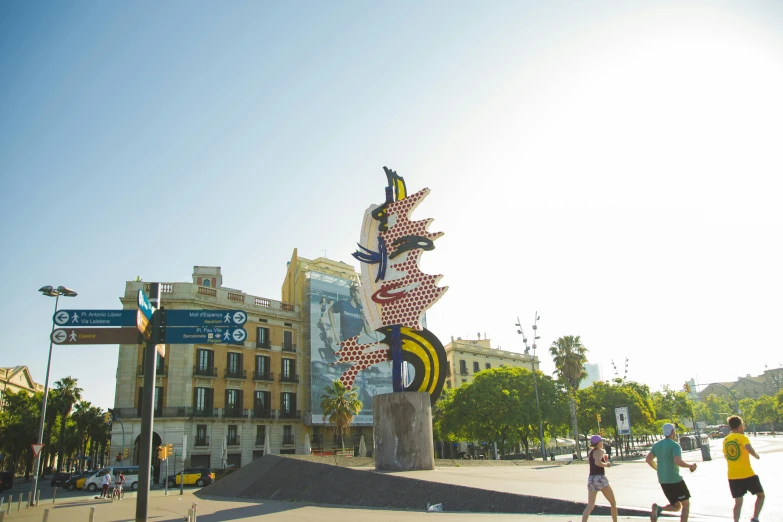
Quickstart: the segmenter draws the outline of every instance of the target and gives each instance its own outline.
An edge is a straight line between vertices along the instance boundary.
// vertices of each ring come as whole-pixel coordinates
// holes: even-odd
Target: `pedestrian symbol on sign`
[[[76,342],[77,338],[77,335],[74,330],[72,330],[70,336],[69,335],[71,343],[72,342]]]

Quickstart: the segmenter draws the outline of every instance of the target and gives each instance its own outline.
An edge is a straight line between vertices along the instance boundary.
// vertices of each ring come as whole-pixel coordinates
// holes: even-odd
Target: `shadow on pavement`
[[[248,506],[224,509],[211,514],[206,514],[198,513],[198,522],[219,522],[229,520],[240,520],[265,515],[269,515],[300,508],[300,504],[285,504],[276,502],[274,503],[260,503]],[[173,518],[167,518],[160,521],[162,522],[169,522],[182,521],[184,516],[178,516]],[[209,500],[212,502],[235,502],[235,499],[223,499],[214,497]]]

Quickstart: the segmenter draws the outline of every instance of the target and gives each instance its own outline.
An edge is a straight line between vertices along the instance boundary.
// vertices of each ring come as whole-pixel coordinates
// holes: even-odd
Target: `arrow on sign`
[[[53,342],[57,344],[61,344],[64,343],[67,338],[67,334],[64,330],[58,329],[53,333],[51,338]]]
[[[59,311],[55,316],[55,322],[59,325],[63,325],[67,323],[70,317],[70,313],[63,311]]]
[[[34,443],[31,445],[34,456],[35,457],[37,457],[44,446],[44,444],[40,444]]]
[[[247,336],[246,330],[242,329],[235,329],[232,334],[233,340],[236,342],[243,342]]]

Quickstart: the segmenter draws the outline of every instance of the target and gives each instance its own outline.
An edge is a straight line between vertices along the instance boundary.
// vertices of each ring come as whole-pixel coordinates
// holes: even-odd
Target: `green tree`
[[[582,344],[579,336],[565,336],[555,340],[550,348],[550,353],[553,358],[559,379],[566,384],[571,402],[571,416],[574,439],[578,441],[577,400],[577,392],[580,381],[586,377],[584,366],[587,361],[586,355],[588,350]],[[579,444],[577,444],[577,455],[581,460],[581,452]]]
[[[736,412],[734,411],[734,407],[730,406],[728,400],[724,397],[713,394],[711,394],[705,398],[706,414],[708,424],[726,424],[726,420],[729,415]]]
[[[753,413],[754,421],[759,424],[769,425],[774,428],[774,424],[780,417],[777,408],[777,402],[775,398],[771,396],[763,395],[754,403]],[[743,407],[743,413],[745,411]]]
[[[358,393],[354,390],[348,390],[339,380],[335,380],[332,385],[324,388],[325,392],[321,397],[321,407],[324,412],[323,418],[326,419],[328,414],[328,421],[335,426],[334,431],[340,438],[342,447],[344,450],[344,443],[343,436],[349,432],[353,417],[361,411],[362,407],[362,403],[358,397]]]
[[[59,451],[58,454],[57,471],[62,471],[62,464],[64,459],[65,443],[65,433],[67,421],[73,409],[74,404],[79,402],[83,398],[81,394],[83,390],[77,386],[77,380],[68,375],[62,379],[55,382],[55,387],[58,392],[58,399],[56,403],[57,409],[60,416],[60,432],[58,440]]]
[[[44,396],[40,392],[30,395],[24,392],[15,393],[7,389],[4,393],[4,400],[3,409],[0,413],[0,447],[5,454],[4,467],[10,471],[17,473],[22,466],[27,480],[32,470],[33,458],[30,442],[37,440],[41,402]]]

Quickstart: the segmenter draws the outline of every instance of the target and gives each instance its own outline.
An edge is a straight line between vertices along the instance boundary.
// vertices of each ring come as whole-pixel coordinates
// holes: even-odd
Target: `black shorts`
[[[684,479],[677,483],[664,483],[660,484],[665,495],[670,504],[675,504],[679,502],[690,498],[690,494]]]
[[[742,479],[730,479],[729,484],[731,492],[733,498],[743,497],[748,492],[754,495],[764,492],[763,491],[758,474],[750,477]]]

